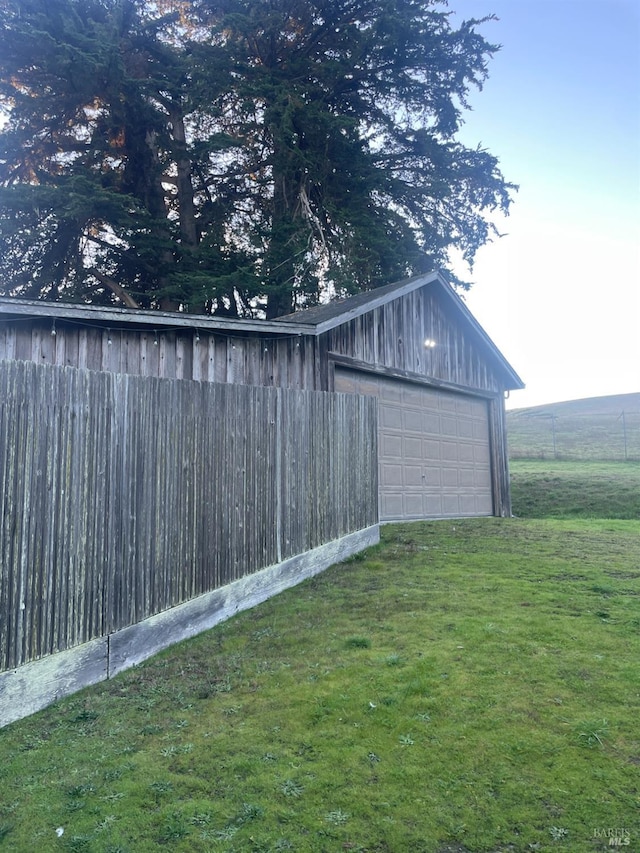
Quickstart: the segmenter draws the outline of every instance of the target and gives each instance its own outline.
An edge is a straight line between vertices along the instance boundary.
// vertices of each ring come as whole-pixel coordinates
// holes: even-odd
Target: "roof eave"
[[[233,319],[175,312],[165,312],[153,310],[94,306],[20,299],[13,297],[0,297],[0,315],[8,315],[14,317],[29,317],[72,321],[94,322],[100,325],[130,326],[146,326],[152,329],[191,329],[200,331],[245,332],[292,336],[317,335],[316,327],[306,324],[247,319]]]
[[[347,309],[344,313],[316,325],[318,334],[323,334],[339,326],[388,303],[426,285],[438,280],[444,283],[444,279],[439,271],[436,271],[408,279],[405,285],[398,288],[377,298],[373,298],[364,304],[351,309]]]
[[[450,301],[453,307],[461,312],[465,320],[489,352],[503,374],[506,381],[506,390],[519,390],[525,387],[524,383],[460,297],[455,291],[445,276],[440,271],[436,271],[409,279],[404,286],[398,288],[351,310],[347,310],[342,314],[320,323],[315,327],[318,334],[323,334],[360,316],[404,296],[409,293],[430,284],[436,284]]]
[[[494,358],[510,384],[506,386],[505,390],[520,390],[524,388],[525,384],[497,346],[464,302],[445,278],[441,276],[439,280],[443,291],[452,304],[462,313],[466,321]]]

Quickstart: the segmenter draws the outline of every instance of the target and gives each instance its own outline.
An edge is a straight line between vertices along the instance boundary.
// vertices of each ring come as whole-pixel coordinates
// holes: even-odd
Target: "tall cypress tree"
[[[165,15],[162,2],[122,0],[2,0],[0,11],[5,49],[0,59],[0,98],[8,110],[8,122],[0,136],[0,275],[6,292],[36,297],[122,302],[126,305],[276,316],[318,300],[323,292],[354,292],[443,265],[452,246],[470,259],[491,234],[490,211],[508,209],[511,186],[502,178],[496,158],[483,150],[466,148],[455,139],[470,86],[481,85],[493,50],[468,21],[455,30],[441,0],[175,0]]]
[[[186,127],[189,113],[194,111],[184,47],[175,38],[176,15],[152,15],[142,0],[21,0],[4,4],[0,96],[8,109],[8,123],[0,137],[0,231],[2,242],[0,271],[6,291],[23,296],[108,301],[116,298],[130,307],[204,308],[216,287],[209,271],[210,288],[203,288],[203,277],[189,275],[200,262],[194,255],[200,243]],[[208,270],[226,266],[219,250],[208,254]]]

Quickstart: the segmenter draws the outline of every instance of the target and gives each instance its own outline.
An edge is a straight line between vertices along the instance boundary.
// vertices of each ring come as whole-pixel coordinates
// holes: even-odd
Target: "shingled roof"
[[[355,315],[367,312],[412,290],[425,285],[432,279],[438,277],[439,273],[434,273],[427,276],[420,276],[407,279],[348,297],[300,310],[294,313],[277,318],[276,322],[296,323],[315,326],[329,322],[335,319],[339,320],[338,325],[350,319]]]
[[[435,271],[342,299],[334,300],[328,303],[301,310],[274,320],[275,324],[281,322],[290,327],[296,325],[313,328],[316,335],[320,335],[422,287],[432,287],[437,289],[444,302],[459,315],[460,320],[467,328],[489,357],[496,361],[507,375],[512,389],[524,388],[524,383],[468,308],[463,300],[452,287],[443,273]]]

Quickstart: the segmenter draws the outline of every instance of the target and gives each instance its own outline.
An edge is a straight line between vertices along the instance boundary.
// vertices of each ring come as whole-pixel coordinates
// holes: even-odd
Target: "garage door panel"
[[[444,441],[440,443],[441,451],[440,457],[443,462],[457,462],[459,457],[459,444],[449,441]]]
[[[476,488],[480,484],[482,483],[483,477],[483,472],[478,472],[471,468],[467,468],[461,467],[458,472],[458,482],[461,487],[471,490]]]
[[[380,445],[380,451],[383,458],[387,458],[391,457],[401,459],[402,455],[402,433],[382,433]]]
[[[423,413],[422,420],[423,433],[430,434],[439,435],[441,431],[440,422],[440,416],[435,413]]]
[[[423,458],[423,443],[421,437],[409,437],[405,436],[402,443],[403,457],[410,462],[408,464],[419,464]]]
[[[371,396],[378,396],[379,386],[380,381],[378,377],[373,375],[362,374],[359,376],[355,373],[350,375],[354,377],[355,384],[357,389],[355,393],[365,394]],[[340,381],[342,381],[343,372],[340,372]]]
[[[456,411],[459,416],[474,419],[486,420],[486,402],[481,400],[471,398],[458,395],[456,402]]]
[[[473,447],[474,454],[473,458],[476,465],[485,465],[488,467],[490,464],[490,454],[489,449],[486,445],[478,444]]]
[[[425,481],[425,487],[432,489],[439,489],[442,484],[442,469],[438,467],[427,466],[423,469]]]
[[[382,428],[402,430],[403,428],[402,409],[386,405],[380,406],[379,416]]]
[[[405,466],[404,471],[404,485],[408,488],[414,488],[418,487],[421,492],[425,485],[426,477],[421,466],[417,465],[415,467],[409,466]]]
[[[406,383],[404,383],[402,387],[402,400],[404,405],[417,407],[421,409],[423,400],[420,387]]]
[[[489,437],[488,434],[488,424],[481,422],[475,419],[473,423],[473,428],[474,432],[473,437],[475,441],[483,442],[488,444]]]
[[[439,494],[435,495],[426,495],[424,501],[424,516],[428,518],[440,518],[444,516],[444,513],[442,503],[442,496]]]
[[[423,507],[423,498],[422,494],[406,494],[405,492],[403,503],[403,517],[408,518],[422,518],[424,510]]]
[[[379,444],[380,516],[382,521],[424,518],[457,517],[467,515],[491,515],[493,510],[489,444],[488,408],[485,401],[460,394],[421,386],[380,376],[373,378],[365,373],[336,368],[336,390],[371,394],[379,398]]]
[[[466,418],[460,418],[457,423],[457,433],[459,438],[471,440],[475,439],[475,426],[474,421]]]
[[[459,498],[458,508],[461,515],[474,515],[477,511],[477,504],[475,495],[460,495]]]
[[[402,383],[390,382],[380,378],[378,388],[379,392],[382,391],[379,396],[384,397],[385,401],[393,403],[403,403],[403,387]]]
[[[422,435],[423,429],[423,416],[420,410],[410,410],[404,410],[403,415],[403,428],[405,432],[415,432]]]
[[[491,497],[483,493],[482,495],[476,495],[476,515],[493,515],[493,501]]]
[[[356,374],[345,371],[336,371],[334,383],[336,392],[343,393],[361,394],[360,385]]]
[[[452,487],[457,489],[459,485],[459,469],[457,468],[448,467],[442,469],[442,476],[441,480],[442,484],[445,488],[450,488]]]
[[[404,510],[402,493],[388,493],[382,492],[380,496],[380,515],[381,519],[402,519]]]
[[[459,499],[459,495],[457,494],[444,493],[442,497],[442,510],[444,516],[453,517],[458,517],[461,515]]]
[[[457,420],[454,418],[446,416],[442,416],[440,419],[441,429],[441,434],[445,436],[457,437],[458,430],[457,429]]]
[[[399,464],[391,464],[382,460],[381,469],[381,481],[383,486],[393,489],[395,487],[403,487],[403,465]]]
[[[441,453],[440,442],[429,438],[427,439],[423,439],[423,450],[424,458],[431,461],[440,461]]]
[[[458,461],[464,464],[469,463],[473,463],[476,458],[476,449],[473,445],[461,443],[457,444],[458,452]]]
[[[488,466],[484,469],[476,467],[474,470],[475,481],[474,484],[476,491],[485,493],[482,491],[486,489],[486,481],[490,476],[490,469]]]
[[[457,408],[457,400],[455,396],[450,394],[445,394],[440,392],[438,397],[439,403],[439,408],[444,412],[450,412],[455,413]]]

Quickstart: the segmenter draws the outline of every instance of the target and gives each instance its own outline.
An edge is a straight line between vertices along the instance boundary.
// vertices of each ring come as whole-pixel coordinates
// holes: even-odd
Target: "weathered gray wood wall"
[[[0,322],[0,358],[30,360],[40,364],[67,365],[94,370],[147,376],[332,391],[328,354],[347,357],[367,365],[399,370],[473,391],[501,394],[505,387],[503,369],[488,356],[452,307],[444,301],[438,289],[419,288],[340,325],[317,337],[306,334],[263,335],[164,327],[153,329],[135,327],[135,311],[128,315],[129,324],[108,328],[104,319],[98,323],[26,316]],[[427,337],[438,342],[434,349],[423,346]]]
[[[451,384],[474,391],[502,393],[504,382],[497,367],[493,366],[456,315],[438,296],[437,292],[427,288],[421,288],[405,295],[402,299],[391,301],[329,331],[326,335],[326,347],[330,353],[351,358],[364,364],[380,366]],[[426,348],[424,343],[429,338],[437,342],[436,348]]]
[[[192,329],[141,329],[132,324],[115,328],[87,323],[57,321],[26,317],[7,322],[0,322],[0,359],[32,361],[36,363],[78,367],[85,369],[173,379],[192,379],[211,382],[259,385],[314,390],[328,390],[318,386],[316,375],[316,340],[306,335],[250,336]]]
[[[374,399],[346,395],[153,378],[42,365],[24,361],[2,361],[0,369],[0,672],[106,635],[252,573],[377,522],[377,413]]]
[[[123,374],[332,392],[336,365],[479,397],[487,401],[495,515],[511,515],[509,472],[505,423],[504,390],[518,386],[519,379],[474,326],[474,318],[466,316],[441,287],[421,286],[317,334],[301,311],[299,327],[291,323],[280,333],[277,323],[266,323],[263,328],[218,325],[214,328],[168,324],[175,322],[210,323],[212,318],[160,315],[157,328],[136,321],[136,312],[117,312],[85,306],[78,315],[54,316],[62,307],[51,304],[52,316],[23,313],[13,316],[7,300],[0,304],[0,359],[21,359],[41,364],[65,365]],[[22,312],[44,310],[40,302]],[[425,347],[426,338],[438,342],[435,348]]]

